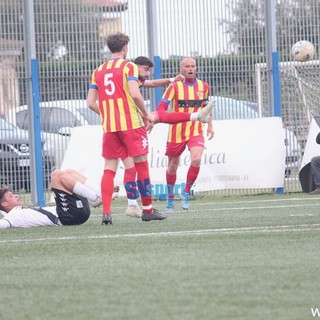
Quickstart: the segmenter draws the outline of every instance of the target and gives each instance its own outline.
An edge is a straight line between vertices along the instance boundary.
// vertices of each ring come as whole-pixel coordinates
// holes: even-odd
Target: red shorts
[[[148,154],[148,141],[147,132],[145,127],[140,127],[140,128],[123,131],[103,133],[103,137],[102,156],[107,159],[119,158],[123,160],[129,156],[134,157],[146,154]]]
[[[182,154],[186,147],[187,146],[189,150],[194,147],[200,147],[204,148],[204,143],[205,141],[203,136],[195,136],[183,142],[178,143],[172,142],[167,142],[165,155],[169,157],[178,157]]]

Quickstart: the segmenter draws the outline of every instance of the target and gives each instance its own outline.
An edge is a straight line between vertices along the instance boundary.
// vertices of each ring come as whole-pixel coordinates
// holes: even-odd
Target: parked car
[[[58,101],[49,101],[40,103],[41,123],[41,130],[45,132],[66,135],[70,135],[70,129],[77,126],[100,124],[100,116],[92,111],[87,106],[86,100],[60,100]],[[21,129],[28,130],[28,106],[24,105],[16,108],[12,109],[9,115],[9,118],[12,123],[17,125]]]
[[[100,116],[92,111],[87,106],[86,100],[60,100],[56,101],[40,102],[41,126],[41,135],[45,142],[45,147],[48,153],[55,158],[56,167],[60,167],[62,163],[63,159],[71,133],[72,128],[79,126],[100,124]],[[29,130],[28,105],[24,105],[12,109],[9,113],[9,118],[11,122],[21,129],[25,130]]]
[[[237,100],[230,98],[216,96],[218,97],[209,97],[216,99],[216,104],[212,113],[213,120],[247,119],[258,118],[258,111],[257,104],[247,101]],[[292,170],[299,168],[300,164],[301,155],[302,155],[301,147],[296,136],[290,129],[284,128],[285,139],[284,142],[286,149],[286,159],[285,161],[286,167],[285,175],[288,176],[290,175]]]
[[[23,189],[30,192],[30,152],[29,141],[27,132],[19,129],[4,119],[0,118],[0,178],[1,185],[7,185],[11,187],[14,192]],[[51,171],[54,169],[54,160],[43,152],[43,163],[44,187],[48,189]]]
[[[216,102],[213,111],[212,115],[214,120],[221,120],[240,119],[244,119],[257,118],[258,114],[256,110],[253,106],[253,103],[247,101],[232,99],[233,98],[222,97],[216,96],[218,97],[210,97],[210,98],[215,98]]]
[[[95,125],[100,124],[100,116],[90,110],[87,106],[86,100],[62,100],[58,101],[50,101],[40,103],[42,136],[45,141],[45,147],[49,154],[55,158],[56,166],[59,168],[63,160],[65,150],[66,150],[70,135],[73,127],[85,125]],[[213,120],[242,119],[258,118],[258,109],[256,104],[252,102],[216,96],[216,104],[213,110]],[[301,148],[296,137],[292,131],[285,129],[286,159],[286,175],[290,174],[293,169],[298,168],[301,156]],[[28,107],[24,105],[11,110],[9,117],[10,121],[21,129],[28,130]],[[150,100],[146,100],[145,105],[150,111]]]

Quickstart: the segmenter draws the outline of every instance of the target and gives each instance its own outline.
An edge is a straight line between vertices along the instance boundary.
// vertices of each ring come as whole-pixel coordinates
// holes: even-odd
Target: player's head
[[[128,49],[128,44],[130,39],[129,36],[123,33],[119,32],[111,34],[107,37],[107,45],[111,53],[122,53],[125,59]]]
[[[186,79],[192,79],[196,78],[196,62],[193,58],[189,57],[187,57],[180,61],[180,73],[185,76]]]
[[[155,67],[154,66],[154,63],[148,58],[144,56],[138,56],[133,62],[138,66],[139,78],[140,80],[144,81],[148,79],[151,73],[151,68]]]
[[[17,206],[22,206],[21,201],[18,195],[13,194],[8,187],[3,187],[1,188],[0,189],[0,210],[2,210],[6,212],[8,212],[12,209]]]

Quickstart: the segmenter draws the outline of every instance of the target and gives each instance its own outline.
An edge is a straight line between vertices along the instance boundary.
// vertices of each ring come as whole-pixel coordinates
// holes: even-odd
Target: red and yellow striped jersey
[[[172,112],[181,112],[192,113],[198,111],[204,107],[204,102],[208,101],[209,91],[209,84],[197,78],[194,83],[180,82],[172,83],[166,90],[161,100],[163,102],[169,104],[171,101]],[[203,124],[199,121],[189,121],[184,123],[173,124],[169,126],[168,142],[173,142],[178,143],[186,141],[193,136],[203,135]]]
[[[136,106],[129,92],[128,81],[133,80],[138,81],[138,67],[133,63],[123,59],[114,59],[105,62],[93,71],[89,87],[91,89],[96,89],[98,92],[99,106],[104,132],[109,132],[124,131],[137,128],[144,126],[144,124]]]

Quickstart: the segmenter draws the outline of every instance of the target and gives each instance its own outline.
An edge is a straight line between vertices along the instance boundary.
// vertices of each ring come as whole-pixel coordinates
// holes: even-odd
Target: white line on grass
[[[160,237],[166,237],[189,236],[198,236],[218,234],[231,234],[254,233],[264,233],[297,232],[320,231],[320,224],[313,224],[309,225],[303,224],[305,225],[294,225],[272,226],[252,227],[230,228],[205,229],[195,230],[176,231],[166,232],[135,233],[125,234],[104,235],[82,236],[59,237],[28,239],[19,239],[1,240],[0,244],[17,243],[44,242],[53,241],[74,240],[78,241],[79,240],[105,239],[128,238]]]
[[[286,208],[305,207],[316,207],[320,206],[320,203],[316,203],[318,204],[303,204],[289,205],[285,205],[267,206],[263,206],[245,207],[241,207],[223,208],[213,208],[209,210],[212,211],[220,211],[239,210],[248,210],[267,209],[273,209]]]
[[[316,215],[314,214],[310,214],[304,213],[306,214],[291,214],[288,216],[293,217],[303,217],[307,216],[311,217]]]
[[[262,203],[275,203],[279,202],[282,203],[290,201],[299,201],[297,202],[306,201],[316,201],[317,203],[312,205],[315,206],[320,206],[319,198],[317,197],[311,197],[307,198],[284,198],[257,200],[249,200],[221,201],[215,201],[205,202],[201,200],[203,199],[196,199],[193,201],[191,201],[191,207],[195,200],[198,206],[199,205],[214,205],[219,204],[217,205],[226,204],[241,204]],[[115,203],[114,207],[120,209],[124,209],[128,206],[120,204],[118,207]],[[290,208],[292,206],[309,206],[309,204],[305,203],[307,204],[299,205],[289,205]],[[154,203],[162,203],[160,202],[162,201],[158,202],[155,201]],[[268,207],[258,207],[261,208],[270,208]],[[282,206],[287,208],[288,206]],[[178,204],[179,200],[177,200]],[[277,204],[276,207],[278,207]],[[229,210],[229,208],[226,209]]]
[[[220,208],[210,208],[210,211],[220,211],[218,212],[225,211],[235,211],[240,210],[238,211],[247,210],[253,210],[272,209],[276,209],[285,208],[285,209],[289,208],[304,207],[319,207],[320,205],[320,201],[319,203],[313,204],[306,204],[286,205],[266,206],[262,206],[244,207],[240,207]],[[201,207],[208,205],[212,205],[214,203],[198,203],[197,205],[197,209],[193,208],[189,209],[190,212],[198,211],[200,206]],[[93,214],[90,215],[93,217],[101,217],[101,215]],[[181,212],[185,212],[185,211],[181,209],[182,210],[177,210],[174,212],[178,213]],[[114,207],[117,209],[121,209],[123,207]],[[299,214],[302,216],[308,215],[306,214]]]
[[[275,199],[267,199],[251,200],[247,200],[221,201],[217,201],[203,202],[203,199],[197,199],[193,200],[196,201],[199,205],[199,203],[206,204],[238,204],[243,203],[247,204],[254,203],[274,203],[278,202],[282,203],[294,201],[299,201],[297,202],[306,201],[315,201],[319,204],[319,197],[315,197],[297,198],[281,198],[279,195],[279,198]]]
[[[303,202],[310,201],[316,201],[317,203],[313,205],[320,205],[319,201],[319,197],[293,198],[280,198],[280,197],[276,199],[270,199],[248,200],[220,201],[208,201],[206,202],[202,201],[206,198],[192,200],[191,203],[192,205],[195,201],[198,204],[212,205],[219,204],[219,205],[224,204],[238,204],[265,203],[275,203],[279,202],[282,203],[294,201],[300,202],[303,201]],[[126,206],[121,205],[117,208],[126,208]],[[157,202],[156,200],[154,203],[161,203],[161,201]],[[307,206],[310,204],[305,204],[303,205]],[[180,200],[175,201],[178,203],[179,201]]]

